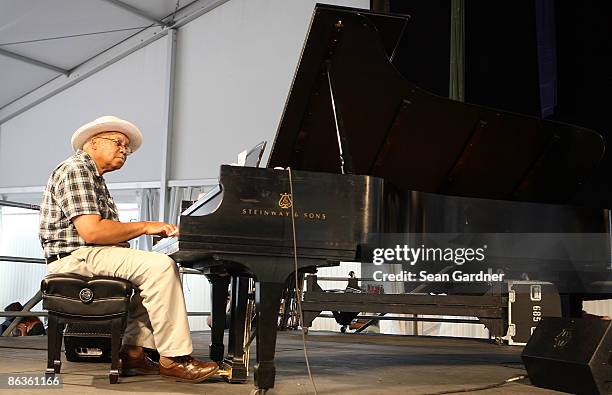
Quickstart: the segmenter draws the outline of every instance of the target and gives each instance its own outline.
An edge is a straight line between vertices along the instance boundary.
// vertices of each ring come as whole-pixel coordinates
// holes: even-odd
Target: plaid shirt
[[[74,250],[87,245],[84,239],[80,237],[72,220],[77,216],[85,214],[98,214],[104,219],[119,221],[118,212],[114,202],[106,186],[104,179],[98,172],[93,160],[86,152],[79,150],[78,152],[58,165],[53,172],[50,177],[43,195],[43,200],[41,205],[39,235],[42,246],[47,257],[61,253],[68,253]]]

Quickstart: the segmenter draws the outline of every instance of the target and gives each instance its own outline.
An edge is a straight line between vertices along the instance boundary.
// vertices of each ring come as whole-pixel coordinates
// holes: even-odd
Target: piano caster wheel
[[[504,343],[503,339],[500,337],[495,337],[495,344],[498,345],[503,345]]]
[[[54,379],[56,374],[54,370],[54,369],[50,368],[52,369],[47,369],[45,373],[45,379],[48,380],[52,380]]]
[[[310,328],[307,327],[303,328],[303,331],[304,335],[307,335],[309,331],[309,329]]]
[[[229,380],[230,379],[232,374],[231,369],[232,368],[227,369],[226,370],[222,363],[218,363],[219,365],[219,370],[217,371],[217,375],[226,379],[227,380]]]
[[[114,384],[118,383],[119,375],[120,374],[116,371],[111,371],[109,374],[109,380],[110,384]]]
[[[341,332],[342,333],[346,333],[347,327],[345,326],[341,326],[340,330]]]
[[[268,389],[262,389],[256,388],[251,391],[250,395],[265,395],[268,391]]]

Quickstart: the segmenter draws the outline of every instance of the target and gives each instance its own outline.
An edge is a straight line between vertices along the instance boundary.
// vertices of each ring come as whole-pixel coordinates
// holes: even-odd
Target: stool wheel
[[[118,371],[114,370],[109,373],[109,380],[110,384],[114,384],[118,383],[119,375]]]

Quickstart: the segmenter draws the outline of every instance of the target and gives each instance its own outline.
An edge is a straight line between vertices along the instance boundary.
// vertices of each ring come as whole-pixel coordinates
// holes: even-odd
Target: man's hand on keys
[[[150,235],[155,235],[163,237],[170,237],[178,235],[179,230],[177,226],[172,224],[168,224],[163,222],[147,221],[146,224],[145,234]]]

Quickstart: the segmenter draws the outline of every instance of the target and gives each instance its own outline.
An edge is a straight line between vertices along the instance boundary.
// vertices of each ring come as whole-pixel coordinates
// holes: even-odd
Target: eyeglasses
[[[117,147],[117,148],[122,149],[125,151],[126,155],[131,155],[133,152],[131,148],[129,146],[124,144],[118,140],[113,138],[103,137],[95,137],[98,138],[103,139],[114,142]]]

